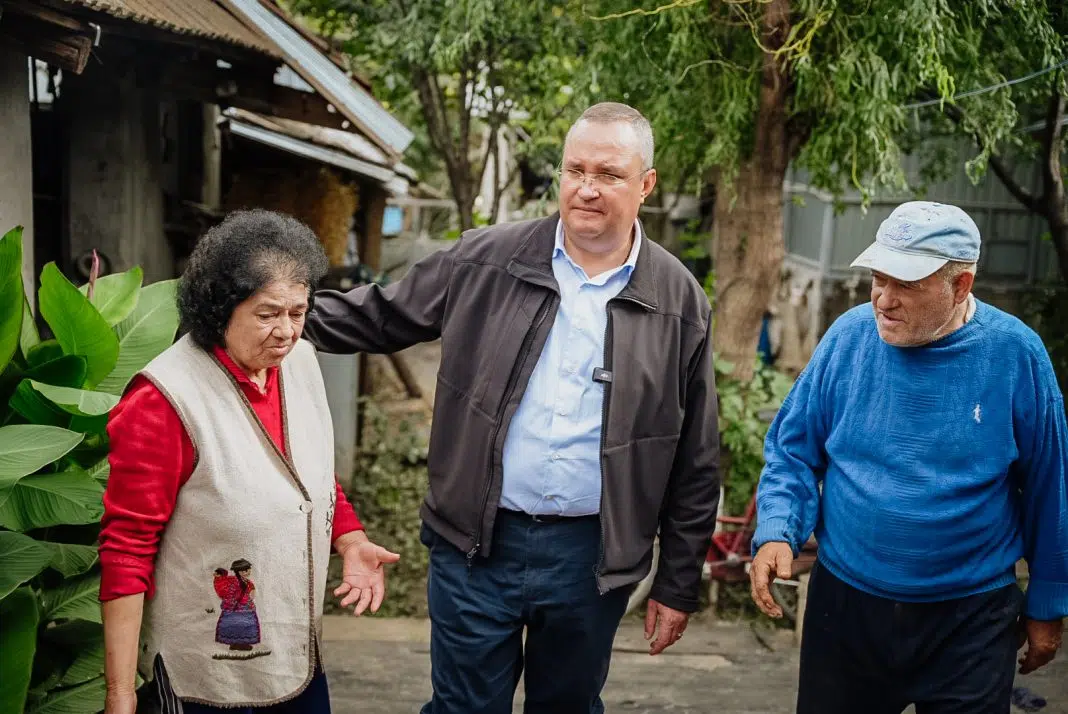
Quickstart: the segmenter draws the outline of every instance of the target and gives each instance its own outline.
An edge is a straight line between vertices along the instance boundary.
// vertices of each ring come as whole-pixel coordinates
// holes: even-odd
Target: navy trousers
[[[431,626],[432,700],[422,708],[422,714],[510,714],[520,677],[524,677],[526,714],[591,714],[605,711],[599,695],[607,678],[613,640],[632,588],[623,588],[600,595],[594,578],[600,552],[600,521],[596,516],[541,523],[526,515],[503,510],[498,512],[491,555],[468,562],[464,554],[424,525],[422,537],[430,552],[428,598]]]
[[[1018,623],[1025,597],[1016,583],[963,598],[931,603],[903,603],[874,596],[849,586],[819,563],[811,574],[800,655],[798,714],[899,714],[909,705],[915,703],[917,714],[1009,714],[1018,641]]]

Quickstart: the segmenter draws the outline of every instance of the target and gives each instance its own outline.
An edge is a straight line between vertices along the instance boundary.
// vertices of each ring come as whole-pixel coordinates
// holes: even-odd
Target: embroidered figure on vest
[[[330,491],[330,501],[328,511],[326,517],[326,529],[327,537],[332,539],[333,524],[335,513],[337,496],[335,488]]]
[[[231,565],[232,576],[223,568],[217,568],[214,572],[214,588],[221,602],[215,637],[217,643],[229,646],[227,651],[214,654],[213,659],[248,659],[269,655],[271,650],[254,647],[261,642],[260,622],[255,607],[255,585],[251,578],[252,564],[244,559],[237,559]]]

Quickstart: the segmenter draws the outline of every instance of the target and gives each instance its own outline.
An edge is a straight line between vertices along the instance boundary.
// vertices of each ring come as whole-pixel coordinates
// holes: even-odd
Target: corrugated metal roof
[[[283,57],[280,48],[253,29],[215,0],[65,0],[71,4],[81,6],[107,14],[113,17],[153,26],[180,34],[186,34],[238,45],[261,52],[275,58]]]
[[[288,22],[261,4],[261,0],[221,0],[230,10],[256,28],[280,48],[287,63],[368,137],[388,153],[398,157],[413,140],[413,133],[379,104],[370,93],[354,82],[338,67]]]
[[[242,110],[230,108],[225,113],[230,130],[235,135],[310,159],[342,168],[382,183],[395,195],[402,195],[407,192],[408,178],[398,173],[395,168],[382,164],[387,159],[380,150],[362,137],[342,131],[320,127],[296,121],[264,116]]]
[[[279,117],[270,117],[237,108],[229,108],[223,112],[226,116],[329,148],[337,149],[350,154],[357,158],[381,165],[392,170],[398,175],[414,182],[418,179],[417,173],[410,167],[401,162],[393,162],[383,151],[361,134]]]
[[[268,117],[249,111],[236,108],[230,108],[225,111],[226,116],[256,125],[330,148],[341,150],[357,158],[368,161],[390,168],[390,158],[379,148],[365,137],[357,133],[315,125],[300,121],[278,117]]]

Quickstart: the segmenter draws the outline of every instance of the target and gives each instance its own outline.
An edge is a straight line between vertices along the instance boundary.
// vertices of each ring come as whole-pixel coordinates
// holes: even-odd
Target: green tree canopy
[[[778,281],[783,254],[782,190],[786,171],[791,164],[808,170],[812,184],[838,194],[851,185],[867,198],[876,190],[908,188],[901,158],[925,135],[949,121],[956,94],[1046,66],[1066,55],[1062,10],[1056,2],[980,0],[961,4],[940,0],[678,0],[668,3],[603,0],[587,4],[584,16],[590,29],[589,61],[598,68],[598,81],[590,87],[590,99],[620,99],[636,106],[652,118],[661,150],[657,162],[667,171],[692,176],[694,187],[708,182],[715,185],[713,260],[716,284],[716,347],[743,377],[750,373],[762,319]],[[971,122],[956,122],[979,138],[980,151],[971,166],[977,176],[998,146],[1009,141],[1024,109],[1007,90],[960,98]],[[931,173],[946,165],[946,152],[918,150]],[[926,99],[941,100],[930,108],[909,106]]]
[[[291,9],[311,20],[319,31],[340,41],[358,69],[372,79],[376,94],[405,116],[419,116],[426,148],[442,161],[463,229],[474,225],[474,205],[486,170],[493,172],[494,195],[483,211],[495,219],[501,191],[515,178],[492,160],[498,150],[499,130],[506,125],[546,126],[559,118],[569,103],[566,89],[572,77],[584,70],[574,59],[579,38],[573,18],[563,5],[520,0],[290,0]]]

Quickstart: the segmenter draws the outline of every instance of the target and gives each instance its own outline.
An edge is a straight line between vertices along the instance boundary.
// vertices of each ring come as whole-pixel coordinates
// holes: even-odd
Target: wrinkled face
[[[567,235],[574,240],[583,241],[587,250],[596,250],[601,243],[605,252],[617,248],[620,241],[628,238],[643,199],[652,191],[656,181],[656,170],[643,171],[639,140],[634,128],[625,122],[597,123],[582,121],[574,127],[564,149],[560,185],[559,208]]]
[[[295,345],[302,332],[309,302],[309,292],[307,286],[293,282],[281,280],[272,282],[238,305],[230,319],[224,338],[226,350],[240,367],[250,372],[278,366]]]
[[[897,280],[881,273],[873,271],[871,297],[880,337],[889,344],[902,347],[918,346],[930,343],[945,335],[957,307],[966,296],[970,286],[970,275],[966,274],[957,278],[957,289],[938,272],[919,281],[910,283]],[[961,280],[969,284],[961,293]]]

